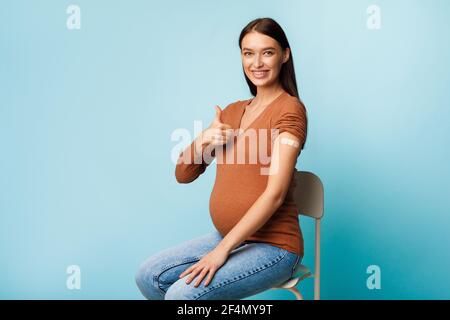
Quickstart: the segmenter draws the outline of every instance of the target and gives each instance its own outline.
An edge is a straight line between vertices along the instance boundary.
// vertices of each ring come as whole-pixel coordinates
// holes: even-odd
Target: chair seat
[[[282,284],[274,288],[282,288],[286,289],[294,287],[297,283],[306,278],[308,278],[312,276],[312,274],[309,268],[304,265],[300,264],[298,264],[294,271],[293,276],[288,280]]]

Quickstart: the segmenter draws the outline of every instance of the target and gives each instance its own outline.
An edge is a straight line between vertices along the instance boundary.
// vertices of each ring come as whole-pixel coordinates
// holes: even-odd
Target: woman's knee
[[[141,292],[147,299],[156,300],[160,300],[164,299],[164,294],[155,281],[155,277],[158,273],[157,266],[149,259],[140,265],[135,275],[135,282]]]
[[[193,282],[186,284],[186,277],[178,280],[170,286],[165,295],[165,300],[197,300],[200,295],[205,288],[203,282],[199,287],[195,287]]]

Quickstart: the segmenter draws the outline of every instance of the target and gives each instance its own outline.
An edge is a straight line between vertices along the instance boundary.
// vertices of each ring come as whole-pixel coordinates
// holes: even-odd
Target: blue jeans
[[[206,254],[215,248],[224,237],[216,230],[212,232],[161,251],[151,256],[142,263],[135,277],[136,283],[145,298],[153,300],[239,300],[263,292],[288,280],[293,274],[295,268],[302,258],[296,254],[279,247],[260,242],[245,242],[241,244],[231,252],[226,261],[216,272],[212,280],[207,287],[204,286],[207,276],[203,278],[202,282],[198,287],[194,287],[195,279],[189,284],[185,283],[189,275],[180,279],[179,275],[190,266],[196,263]]]

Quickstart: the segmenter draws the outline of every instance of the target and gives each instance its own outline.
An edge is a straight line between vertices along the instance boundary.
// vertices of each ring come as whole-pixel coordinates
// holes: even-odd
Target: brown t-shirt
[[[216,148],[211,154],[216,157],[217,167],[215,183],[210,198],[209,208],[212,221],[223,237],[233,228],[246,213],[266,188],[268,180],[268,171],[273,141],[276,136],[271,130],[275,129],[280,134],[286,131],[296,135],[302,147],[306,138],[306,110],[301,101],[285,92],[283,92],[259,114],[253,122],[233,140],[225,145]],[[303,257],[304,252],[302,235],[298,218],[298,210],[293,199],[293,179],[283,203],[263,226],[245,240],[251,242],[262,242],[282,248],[299,255]],[[190,143],[190,164],[182,161],[183,153],[181,153],[176,166],[175,174],[178,182],[185,183],[193,181],[205,171],[210,162],[202,159],[202,163],[194,163],[194,144]],[[223,123],[229,124],[235,130],[239,129],[240,124],[246,105],[250,103],[251,99],[246,100],[239,100],[230,104],[223,110],[221,119]]]

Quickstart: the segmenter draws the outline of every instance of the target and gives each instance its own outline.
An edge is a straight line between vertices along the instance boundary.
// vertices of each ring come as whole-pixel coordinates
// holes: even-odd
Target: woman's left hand
[[[220,248],[216,247],[195,264],[190,267],[180,274],[179,278],[182,278],[186,275],[191,273],[191,274],[186,281],[188,285],[199,273],[199,276],[195,284],[195,287],[198,287],[202,281],[204,277],[208,274],[205,284],[206,287],[211,281],[216,271],[224,264],[230,254],[227,251]]]

